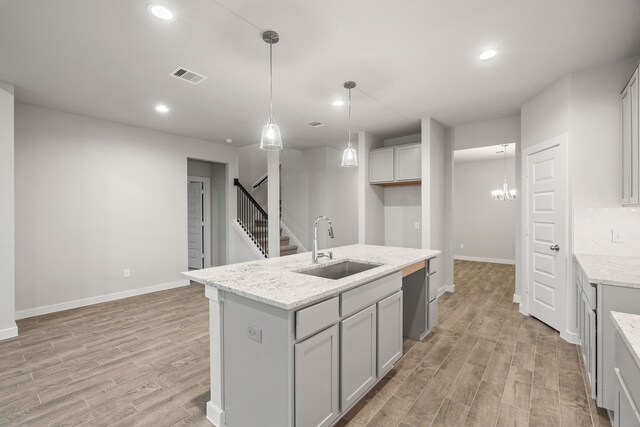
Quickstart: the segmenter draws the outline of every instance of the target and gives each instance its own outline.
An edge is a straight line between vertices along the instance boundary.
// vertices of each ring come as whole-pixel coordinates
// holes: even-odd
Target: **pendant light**
[[[281,150],[283,147],[281,137],[280,130],[273,118],[273,75],[272,68],[273,60],[272,51],[273,45],[279,41],[279,36],[277,32],[269,30],[262,32],[262,40],[269,44],[270,66],[269,71],[270,93],[270,115],[266,125],[264,125],[262,132],[260,144],[261,149],[270,151],[277,150]]]
[[[358,163],[356,150],[352,147],[351,140],[351,90],[356,87],[356,83],[352,81],[348,81],[344,83],[344,88],[348,89],[348,110],[349,118],[348,139],[348,143],[343,153],[341,165],[343,167],[357,167]]]
[[[502,190],[496,190],[492,191],[492,196],[494,200],[503,201],[514,201],[516,198],[516,190],[513,189],[511,190],[508,189],[507,178],[507,144],[503,144],[504,160],[504,179],[503,186]]]

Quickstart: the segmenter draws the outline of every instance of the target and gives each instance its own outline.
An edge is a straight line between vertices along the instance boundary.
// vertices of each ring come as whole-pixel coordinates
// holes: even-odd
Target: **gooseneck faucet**
[[[323,215],[319,215],[315,221],[314,226],[313,248],[312,255],[313,262],[317,263],[319,258],[324,257],[328,257],[329,259],[333,259],[333,254],[330,250],[326,254],[321,252],[318,254],[317,239],[318,223],[323,219],[328,225],[328,233],[330,238],[334,239],[334,234],[331,222],[329,218]]]

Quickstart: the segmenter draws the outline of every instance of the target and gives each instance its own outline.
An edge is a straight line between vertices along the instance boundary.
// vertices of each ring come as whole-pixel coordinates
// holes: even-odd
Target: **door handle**
[[[551,245],[550,248],[551,250],[558,251],[560,250],[560,248],[558,244],[554,244],[556,245]]]

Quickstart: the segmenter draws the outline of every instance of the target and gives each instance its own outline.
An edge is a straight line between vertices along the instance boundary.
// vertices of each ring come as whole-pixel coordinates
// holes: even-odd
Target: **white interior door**
[[[201,182],[188,182],[188,267],[191,269],[201,269],[205,267],[204,262],[205,258],[204,251],[204,235],[205,229],[204,206],[204,184]]]
[[[527,155],[527,167],[526,171],[527,187],[527,249],[528,255],[527,270],[529,313],[558,331],[563,325],[563,318],[566,314],[566,307],[564,303],[566,292],[566,259],[567,251],[565,235],[566,229],[566,170],[562,146],[551,144],[543,149]]]

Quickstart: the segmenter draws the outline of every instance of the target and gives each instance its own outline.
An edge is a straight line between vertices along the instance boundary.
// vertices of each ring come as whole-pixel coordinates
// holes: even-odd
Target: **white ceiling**
[[[227,0],[157,0],[174,11],[176,18],[168,23],[151,16],[142,0],[0,0],[0,79],[15,84],[18,101],[218,142],[231,137],[237,145],[256,143],[268,114],[268,47],[260,38],[261,29],[277,29],[282,39],[274,48],[275,119],[281,128],[285,146],[304,147],[342,142],[346,137],[346,107],[333,107],[331,101],[347,94],[342,85],[345,80],[356,80],[358,88],[353,95],[354,130],[366,129],[384,138],[419,131],[419,117],[430,115],[450,126],[517,114],[521,104],[566,73],[640,53],[640,0],[460,0],[456,1],[424,0],[383,1],[379,0],[269,1]],[[179,65],[209,77],[197,87],[167,76]],[[479,52],[491,46],[501,51],[495,59],[481,63],[477,58]],[[171,108],[170,114],[160,115],[152,107],[162,101]],[[311,129],[306,122],[321,121],[325,126]]]
[[[502,145],[495,145],[491,146],[481,147],[454,151],[454,162],[458,163],[461,162],[469,162],[487,160],[498,160],[504,158],[504,149]],[[506,150],[507,158],[515,158],[515,143],[507,144]]]

